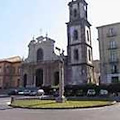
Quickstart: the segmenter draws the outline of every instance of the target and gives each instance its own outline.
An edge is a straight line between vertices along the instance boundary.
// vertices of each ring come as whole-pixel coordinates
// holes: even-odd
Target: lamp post
[[[63,49],[61,54],[60,52],[60,49],[56,47],[56,48],[59,52],[60,56],[59,69],[59,96],[56,100],[56,102],[62,103],[65,102],[66,98],[65,100],[64,91],[64,53]]]

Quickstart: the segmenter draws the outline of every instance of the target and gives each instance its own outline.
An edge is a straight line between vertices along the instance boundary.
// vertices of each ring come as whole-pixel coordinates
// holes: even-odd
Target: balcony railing
[[[107,33],[107,37],[113,37],[117,36],[117,33],[115,32],[111,33]]]
[[[114,63],[118,63],[119,61],[118,57],[117,59],[109,59],[109,63],[112,63],[110,64]]]
[[[117,45],[115,46],[108,46],[108,50],[118,49]]]

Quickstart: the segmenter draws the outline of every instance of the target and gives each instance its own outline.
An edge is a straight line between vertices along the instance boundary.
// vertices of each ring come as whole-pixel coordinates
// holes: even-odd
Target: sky
[[[65,50],[66,52],[67,44],[67,29],[66,24],[69,20],[69,14],[68,3],[72,0],[0,0],[0,53],[0,59],[15,56],[20,56],[26,58],[28,55],[28,45],[33,36],[36,38],[41,35],[46,36],[47,33],[49,35],[48,36],[56,41],[55,45]],[[93,59],[99,59],[99,50],[97,38],[97,31],[96,27],[103,25],[119,22],[120,22],[119,6],[120,2],[119,0],[85,0],[88,4],[88,20],[92,25],[91,29],[92,33],[92,39],[93,55]]]

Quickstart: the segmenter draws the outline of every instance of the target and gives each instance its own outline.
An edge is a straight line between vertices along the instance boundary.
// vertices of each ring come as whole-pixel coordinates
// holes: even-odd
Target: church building
[[[60,60],[59,56],[55,54],[54,49],[55,48],[54,45],[55,41],[47,37],[39,36],[41,37],[36,38],[36,40],[31,40],[28,46],[29,48],[29,52],[28,57],[22,64],[22,68],[21,66],[22,71],[21,76],[22,76],[23,84],[24,87],[31,86],[38,87],[43,86],[47,86],[51,85],[55,86],[59,84],[59,64]]]
[[[93,69],[94,71],[93,64],[92,50],[91,39],[91,31],[90,26],[92,25],[88,22],[87,13],[87,5],[88,5],[85,0],[73,0],[68,4],[69,8],[69,21],[67,24],[68,45],[67,48],[67,54],[66,58],[64,55],[64,79],[65,85],[78,85],[90,83],[94,83],[94,74]],[[38,87],[42,86],[55,85],[55,86],[59,84],[60,76],[60,70],[59,65],[61,64],[60,57],[61,56],[56,55],[54,49],[55,51],[55,47],[54,45],[55,41],[50,38],[41,36],[35,39],[37,40],[33,40],[29,43],[28,48],[29,46],[29,52],[28,57],[22,64],[22,75],[23,85],[24,87],[29,86],[33,86]]]

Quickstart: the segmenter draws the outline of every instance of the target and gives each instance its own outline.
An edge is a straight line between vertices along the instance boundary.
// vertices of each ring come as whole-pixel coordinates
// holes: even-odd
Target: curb
[[[29,109],[37,109],[38,110],[39,109],[48,110],[52,109],[50,110],[59,110],[72,109],[80,109],[91,108],[95,108],[102,107],[109,106],[117,104],[116,100],[115,102],[114,100],[112,103],[104,105],[98,105],[94,106],[82,107],[76,107],[62,108],[56,108],[58,107],[54,108],[42,108],[38,107],[40,108],[35,108],[25,107],[15,106],[10,104],[9,106],[15,108]]]
[[[0,99],[1,98],[9,97],[9,95],[0,95]]]

